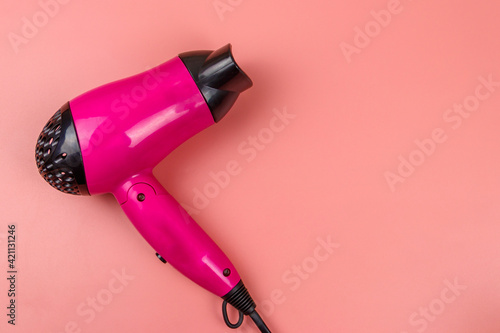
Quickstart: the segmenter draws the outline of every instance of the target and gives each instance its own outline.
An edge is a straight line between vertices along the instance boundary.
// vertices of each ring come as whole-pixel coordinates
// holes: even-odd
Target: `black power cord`
[[[231,323],[228,317],[227,310],[227,302],[225,299],[223,302],[223,306],[222,311],[224,320],[227,326],[233,329],[239,328],[242,324],[244,319],[244,313],[240,311],[239,312],[239,318],[237,322],[233,324],[234,323]],[[257,311],[253,310],[253,312],[249,313],[250,318],[251,318],[262,333],[271,333],[271,332],[263,320],[257,312]]]
[[[266,333],[271,333],[271,332],[262,319],[258,313],[254,310],[253,312],[249,314],[249,315],[261,332]]]
[[[262,333],[271,333],[271,332],[255,309],[256,305],[247,290],[242,281],[240,281],[230,292],[223,297],[222,312],[224,320],[227,326],[234,329],[240,327],[243,322],[244,315],[248,315],[251,318]],[[231,304],[234,307],[239,311],[239,319],[235,324],[231,323],[228,317],[227,312],[227,303]]]
[[[244,316],[243,312],[239,311],[239,317],[238,322],[234,324],[230,322],[227,312],[227,302],[225,299],[223,302],[222,312],[223,314],[223,318],[226,324],[229,328],[235,329],[239,327],[240,327],[243,322]]]

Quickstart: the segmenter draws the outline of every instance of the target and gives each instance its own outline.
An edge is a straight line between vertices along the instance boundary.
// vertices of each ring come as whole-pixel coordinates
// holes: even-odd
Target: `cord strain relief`
[[[225,300],[235,308],[243,313],[247,315],[255,311],[256,305],[242,281],[240,280],[239,282],[232,290],[222,297]]]

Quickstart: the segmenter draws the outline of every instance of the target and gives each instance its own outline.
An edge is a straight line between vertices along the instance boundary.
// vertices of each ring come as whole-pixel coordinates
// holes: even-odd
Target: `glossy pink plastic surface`
[[[159,254],[170,264],[190,279],[211,292],[221,297],[228,293],[240,280],[239,274],[226,256],[215,243],[161,185],[153,176],[150,174],[137,177],[136,182],[127,192],[127,201],[122,204],[122,208],[137,229],[155,250]],[[224,273],[224,269],[229,269],[230,274],[226,277]],[[140,202],[139,194],[143,195],[144,200]]]
[[[112,192],[131,177],[155,166],[180,144],[200,131],[214,123],[211,113],[194,81],[180,58],[176,57],[146,72],[99,87],[81,95],[70,101],[70,105],[82,153],[88,189],[91,195]],[[118,201],[123,202],[125,198],[118,196]]]
[[[176,147],[200,131],[214,123],[210,110],[194,81],[180,58],[176,57],[146,72],[96,88],[70,101],[70,106],[80,144],[89,194],[113,193],[129,218],[138,230],[154,249],[173,266],[196,283],[219,296],[225,295],[239,282],[240,277],[228,258],[177,202],[171,197],[152,175],[152,169]],[[145,194],[145,201],[139,201],[137,197],[139,193]],[[228,268],[231,273],[227,277],[222,273]]]

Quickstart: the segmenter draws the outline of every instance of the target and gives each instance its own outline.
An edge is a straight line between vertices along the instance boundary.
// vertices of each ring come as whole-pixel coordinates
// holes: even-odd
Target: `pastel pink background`
[[[41,8],[37,1],[3,0],[0,5],[1,90],[0,150],[1,154],[0,285],[0,331],[63,333],[68,322],[74,321],[82,332],[234,332],[224,325],[220,311],[221,300],[198,287],[156,258],[153,251],[134,229],[112,196],[74,197],[52,190],[37,173],[33,149],[42,126],[64,102],[98,85],[140,72],[187,50],[215,49],[231,41],[237,61],[254,81],[254,87],[243,94],[227,117],[219,124],[195,136],[166,158],[154,171],[161,182],[182,203],[192,205],[194,191],[211,182],[210,173],[223,171],[228,161],[237,160],[243,171],[193,216],[230,256],[261,308],[268,306],[263,315],[273,332],[411,333],[415,332],[498,333],[500,302],[500,87],[455,130],[443,118],[449,108],[474,94],[480,75],[500,82],[499,3],[491,1],[445,1],[401,0],[402,11],[348,63],[340,48],[342,42],[353,44],[356,26],[362,28],[373,19],[370,12],[387,8],[388,1],[253,1],[221,0],[233,9],[218,16],[213,0],[158,1],[69,1],[16,53],[8,38],[9,32],[20,34],[24,16],[30,20]],[[388,171],[397,173],[399,154],[406,158],[417,148],[414,141],[429,138],[434,128],[442,128],[448,138],[393,192],[383,176]],[[6,226],[14,222],[18,230],[18,312],[16,328],[6,324]],[[249,163],[237,147],[268,126],[276,108],[297,116]],[[121,269],[134,278],[87,324],[76,308],[104,290]],[[320,239],[329,238],[340,245],[322,262],[312,259]],[[467,286],[449,304],[441,301],[448,282]],[[293,265],[306,266],[310,273],[297,281]],[[432,321],[419,315],[421,308],[434,307]],[[238,332],[257,332],[248,319]],[[272,309],[273,294],[282,294]]]

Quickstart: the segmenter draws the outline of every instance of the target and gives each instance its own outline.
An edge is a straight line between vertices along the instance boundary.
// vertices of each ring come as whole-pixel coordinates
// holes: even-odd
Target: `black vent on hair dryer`
[[[79,195],[88,195],[88,191],[86,183],[81,152],[68,102],[63,107],[54,114],[44,127],[37,140],[35,156],[38,169],[43,178],[53,187],[64,193]]]
[[[231,50],[231,43],[215,51],[197,51],[182,53],[179,56],[192,76],[209,107],[215,122],[217,122],[222,119],[232,106],[238,97],[240,93],[250,88],[253,84],[251,80],[240,68],[234,60]]]

